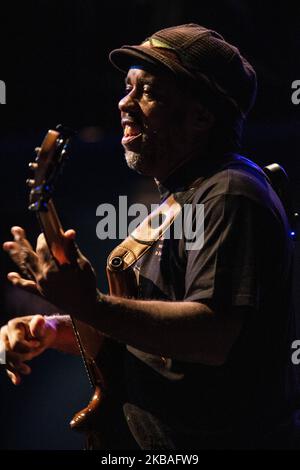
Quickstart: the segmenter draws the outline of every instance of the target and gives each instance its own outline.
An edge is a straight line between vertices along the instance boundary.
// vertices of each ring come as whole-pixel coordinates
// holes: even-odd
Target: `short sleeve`
[[[259,236],[262,220],[260,206],[245,196],[226,194],[213,197],[204,203],[204,239],[202,248],[195,250],[186,250],[185,301],[197,301],[210,300],[222,306],[246,306],[257,307],[259,301],[260,287],[260,255],[262,248],[262,241]]]

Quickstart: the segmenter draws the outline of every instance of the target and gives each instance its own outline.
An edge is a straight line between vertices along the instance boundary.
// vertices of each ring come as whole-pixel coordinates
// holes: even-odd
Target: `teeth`
[[[141,130],[139,126],[137,125],[125,125],[124,132],[124,136],[127,137],[131,136],[135,136],[141,133]]]

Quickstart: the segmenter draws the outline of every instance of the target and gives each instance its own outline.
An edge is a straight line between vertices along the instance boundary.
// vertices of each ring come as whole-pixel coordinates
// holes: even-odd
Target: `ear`
[[[193,120],[193,126],[195,130],[201,132],[210,130],[214,125],[216,120],[215,116],[212,111],[211,111],[199,103],[195,103],[194,105]]]

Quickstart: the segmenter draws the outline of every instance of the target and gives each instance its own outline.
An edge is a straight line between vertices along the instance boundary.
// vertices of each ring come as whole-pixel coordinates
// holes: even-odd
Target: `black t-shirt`
[[[287,355],[287,336],[291,291],[291,278],[292,241],[289,235],[289,225],[281,202],[261,169],[249,160],[237,155],[230,155],[215,163],[201,167],[193,162],[172,176],[163,189],[164,198],[172,191],[182,200],[186,194],[195,214],[197,204],[204,204],[204,239],[202,248],[187,250],[186,238],[177,239],[173,236],[160,240],[142,258],[135,267],[139,282],[139,298],[181,301],[209,302],[221,309],[243,307],[246,312],[241,333],[232,348],[225,364],[221,366],[207,366],[192,358],[187,361],[155,356],[128,346],[126,362],[126,379],[128,387],[128,401],[124,409],[130,429],[142,448],[234,447],[255,445],[254,441],[278,424],[286,412],[286,403],[284,386]]]

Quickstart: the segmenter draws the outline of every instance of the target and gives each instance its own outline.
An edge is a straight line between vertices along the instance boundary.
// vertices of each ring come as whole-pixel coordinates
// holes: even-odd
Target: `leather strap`
[[[194,189],[194,187],[183,193],[171,194],[160,206],[150,213],[136,229],[111,252],[107,260],[107,270],[111,272],[118,272],[127,270],[130,267],[150,249],[157,240],[161,238],[173,222],[177,215],[181,212],[183,204],[188,200]],[[161,220],[160,224],[156,223]]]

